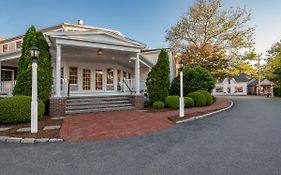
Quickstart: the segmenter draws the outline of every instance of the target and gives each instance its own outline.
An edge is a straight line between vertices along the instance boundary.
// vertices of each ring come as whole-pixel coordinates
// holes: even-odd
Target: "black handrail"
[[[124,79],[123,81],[122,79],[123,82],[129,90],[131,93],[132,96],[133,92]]]

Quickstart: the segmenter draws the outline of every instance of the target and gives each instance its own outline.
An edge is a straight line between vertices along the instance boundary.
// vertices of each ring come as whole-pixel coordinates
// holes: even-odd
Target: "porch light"
[[[34,43],[30,49],[29,49],[31,54],[32,60],[32,62],[36,62],[37,59],[39,55],[39,49]]]
[[[97,52],[97,56],[98,54],[99,56],[103,54],[102,48],[101,50],[100,48]]]

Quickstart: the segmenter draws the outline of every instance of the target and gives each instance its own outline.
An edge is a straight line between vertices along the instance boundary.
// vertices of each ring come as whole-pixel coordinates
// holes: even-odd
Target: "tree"
[[[215,82],[212,76],[208,70],[199,66],[194,66],[196,67],[184,67],[183,72],[183,84],[184,96],[185,96],[190,93],[199,90],[206,90],[210,93],[215,86]],[[169,90],[169,94],[172,95],[179,95],[180,91],[180,77],[178,76],[176,77],[175,77],[171,84],[171,86]]]
[[[22,53],[18,65],[18,71],[17,82],[13,91],[13,95],[24,95],[31,96],[32,84],[32,60],[29,49],[34,44],[40,49],[40,53],[37,60],[38,68],[38,98],[45,102],[47,101],[51,92],[52,78],[51,55],[49,51],[49,47],[46,41],[42,32],[36,32],[34,25],[27,30],[23,40]]]
[[[167,52],[166,49],[162,49],[158,57],[157,63],[156,64],[151,70],[148,75],[146,82],[147,90],[150,101],[152,103],[156,101],[160,101],[164,102],[165,98],[169,95],[169,77],[170,73],[169,62],[169,57]]]
[[[268,79],[272,80],[273,81],[278,85],[281,85],[281,41],[272,45],[271,49],[267,51],[268,55],[268,59],[266,68],[265,69],[266,74]]]
[[[216,70],[223,70],[228,66],[238,62],[236,61],[242,58],[239,51],[242,49],[251,50],[254,44],[253,39],[254,27],[247,27],[246,25],[250,20],[250,13],[244,8],[237,7],[235,8],[232,7],[224,9],[223,8],[222,0],[198,0],[177,23],[168,30],[166,34],[166,39],[175,52],[181,53],[187,64],[192,66],[195,65],[199,65],[213,72]]]

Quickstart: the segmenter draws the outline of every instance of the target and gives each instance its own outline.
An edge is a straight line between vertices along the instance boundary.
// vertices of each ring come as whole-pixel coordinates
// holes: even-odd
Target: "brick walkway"
[[[178,115],[178,110],[174,110],[162,112],[155,112],[151,113],[147,112],[143,112],[132,110],[126,110],[122,111],[104,112],[98,113],[94,113],[74,115],[69,115],[64,118],[64,122],[62,128],[60,132],[61,136],[64,140],[75,141],[107,140],[109,139],[126,138],[134,136],[142,135],[169,128],[173,126],[172,122],[168,120],[168,117]],[[186,114],[190,114],[206,112],[217,110],[229,106],[230,102],[226,99],[222,98],[218,98],[214,104],[210,106],[199,108],[197,107],[193,108],[189,108],[185,110]]]

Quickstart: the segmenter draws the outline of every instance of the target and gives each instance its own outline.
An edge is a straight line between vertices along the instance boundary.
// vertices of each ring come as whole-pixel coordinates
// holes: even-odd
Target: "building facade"
[[[120,31],[113,30],[88,26],[84,25],[83,21],[79,20],[77,24],[64,23],[43,29],[42,30],[49,45],[52,57],[54,82],[52,94],[52,98],[56,99],[65,98],[71,96],[83,96],[128,95],[141,96],[146,90],[145,81],[150,70],[156,63],[160,49],[149,49],[146,44],[134,40],[124,36]],[[0,41],[0,68],[1,72],[0,91],[0,95],[10,95],[16,82],[16,74],[18,62],[21,52],[22,40],[24,36],[22,35]],[[175,64],[172,53],[167,49],[169,54],[171,75],[170,75],[171,81],[175,75]]]

